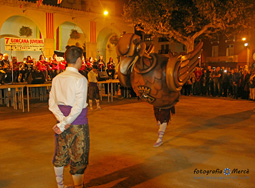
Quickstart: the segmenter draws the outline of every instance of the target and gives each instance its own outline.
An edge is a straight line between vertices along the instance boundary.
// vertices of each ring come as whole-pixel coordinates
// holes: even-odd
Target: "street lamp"
[[[105,17],[106,16],[108,15],[108,11],[106,9],[104,12]]]
[[[249,43],[245,42],[247,43],[244,43],[244,45],[247,49],[247,65],[249,69],[250,63],[250,58],[249,60],[250,54],[250,52]]]

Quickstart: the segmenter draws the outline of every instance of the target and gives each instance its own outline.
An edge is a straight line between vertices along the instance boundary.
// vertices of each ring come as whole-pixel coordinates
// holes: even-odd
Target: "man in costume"
[[[63,181],[63,168],[69,164],[70,164],[70,172],[72,176],[75,188],[83,188],[83,184],[84,172],[88,164],[89,146],[89,131],[87,115],[87,90],[88,86],[86,78],[78,72],[82,63],[82,49],[75,46],[70,46],[65,53],[65,58],[68,64],[66,71],[62,72],[53,79],[52,84],[49,101],[49,109],[55,116],[58,122],[53,128],[56,134],[55,135],[55,152],[53,162],[58,188],[65,188]]]
[[[101,110],[101,109],[99,101],[99,90],[97,85],[98,73],[97,66],[95,65],[93,65],[92,70],[88,73],[89,89],[89,102],[90,110],[93,110],[93,100],[95,99],[97,106],[97,110]]]
[[[168,123],[171,117],[171,113],[175,114],[175,104],[178,102],[182,86],[186,83],[198,62],[198,58],[201,53],[202,43],[199,44],[195,50],[186,55],[176,55],[170,54],[168,58],[155,53],[151,53],[153,49],[151,45],[147,51],[145,42],[142,42],[140,36],[130,33],[122,36],[119,40],[116,49],[118,56],[120,56],[120,62],[118,76],[121,84],[126,87],[132,87],[138,97],[146,101],[154,106],[154,114],[159,127],[158,132],[158,138],[153,147],[159,147],[163,142],[163,137]]]

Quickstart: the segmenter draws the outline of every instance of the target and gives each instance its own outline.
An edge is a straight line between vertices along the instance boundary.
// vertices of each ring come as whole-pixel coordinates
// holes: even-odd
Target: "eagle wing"
[[[200,54],[201,56],[203,43],[201,41],[196,47],[194,51],[191,52],[186,55],[172,56],[169,57],[166,68],[166,80],[169,91],[176,92],[176,91],[180,91],[182,87],[186,82],[196,66],[199,60],[198,56],[199,58]]]

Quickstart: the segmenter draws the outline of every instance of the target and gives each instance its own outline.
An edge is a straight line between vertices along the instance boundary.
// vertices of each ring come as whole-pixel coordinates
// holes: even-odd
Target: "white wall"
[[[4,35],[13,35],[13,37],[24,38],[36,38],[38,28],[36,24],[34,22],[27,18],[22,16],[14,16],[7,19],[2,26],[0,34],[3,36]],[[36,59],[37,60],[38,60],[40,55],[41,55],[41,52],[27,51],[12,51],[14,52],[9,51],[5,51],[5,43],[4,38],[1,38],[0,45],[1,43],[1,53],[8,53],[9,55],[9,57],[14,56],[18,57],[18,61],[22,61],[24,57],[26,57],[29,55]],[[24,36],[20,36],[19,31],[22,26],[30,27],[32,30],[32,35],[29,37]]]
[[[83,33],[81,29],[82,28],[80,28],[76,25],[72,23],[68,22],[66,22],[61,25],[62,30],[61,33],[62,33],[61,38],[62,39],[61,46],[61,51],[63,52],[65,51],[65,47],[68,45],[74,45],[77,43],[75,42],[84,43],[86,42],[85,40],[85,36],[84,38]],[[71,30],[74,29],[78,31],[78,33],[82,34],[80,39],[70,39]]]

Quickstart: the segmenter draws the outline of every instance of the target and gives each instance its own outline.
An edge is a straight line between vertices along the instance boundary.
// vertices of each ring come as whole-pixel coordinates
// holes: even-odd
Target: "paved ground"
[[[248,188],[255,187],[255,135],[255,111],[254,113],[255,102],[242,100],[235,100],[218,98],[182,97],[176,108],[176,114],[166,132],[163,145],[157,149],[152,147],[157,135],[157,129],[153,115],[152,106],[134,99],[117,100],[113,103],[103,102],[103,111],[93,111],[88,114],[89,120],[91,143],[90,164],[85,173],[86,187],[105,188],[126,188],[130,187],[141,188],[147,187],[154,188]],[[34,103],[31,107],[31,113],[24,113],[5,107],[0,107],[0,146],[1,150],[0,161],[0,188],[55,188],[56,186],[51,162],[54,148],[54,135],[50,128],[56,123],[54,117],[47,109],[47,103]],[[243,170],[249,170],[246,174],[233,172],[228,176],[223,173],[224,168]],[[66,183],[73,183],[66,167],[65,172]],[[208,171],[208,176],[199,170],[215,170],[216,174]]]

